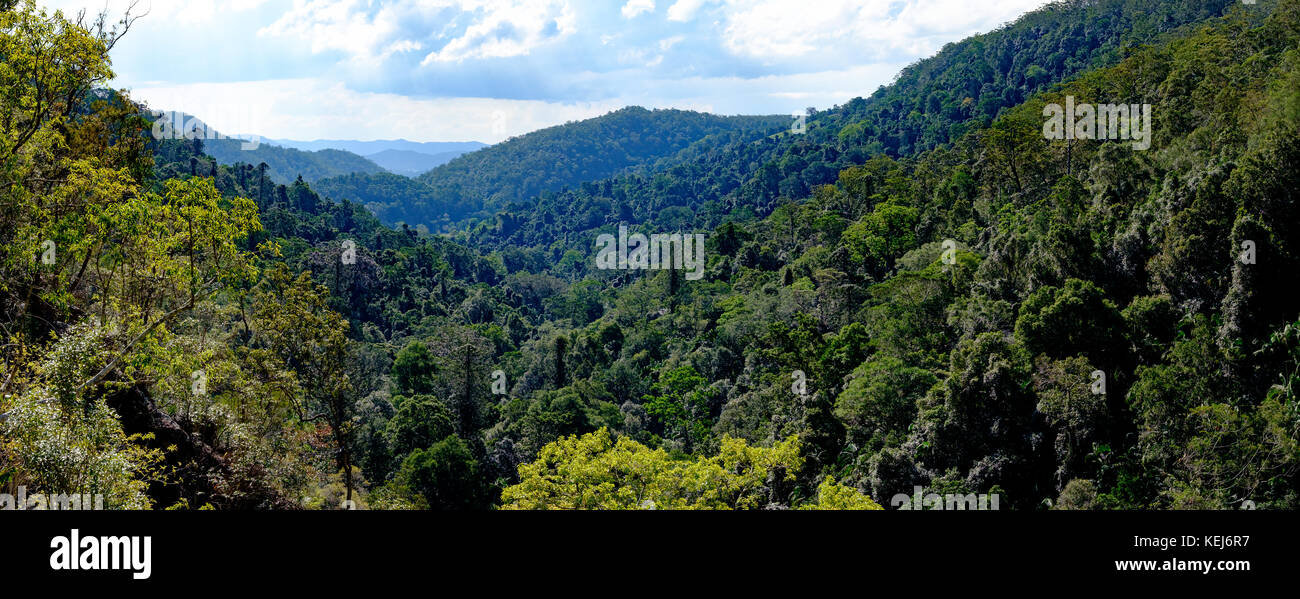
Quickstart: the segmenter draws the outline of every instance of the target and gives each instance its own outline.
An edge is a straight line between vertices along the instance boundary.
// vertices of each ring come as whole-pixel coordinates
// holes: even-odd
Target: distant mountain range
[[[470,216],[488,217],[510,203],[530,201],[540,194],[557,192],[632,169],[670,165],[727,144],[754,142],[789,128],[788,116],[722,116],[679,110],[652,110],[630,106],[599,117],[535,131],[484,149],[447,159],[446,163],[411,179],[393,175],[411,173],[420,163],[408,167],[401,162],[413,158],[401,151],[391,150],[367,156],[390,173],[357,172],[321,179],[312,186],[323,195],[337,201],[347,200],[364,204],[386,224],[404,223],[440,232]]]
[[[412,178],[425,173],[464,154],[488,146],[479,142],[414,142],[406,140],[357,141],[351,140],[319,140],[307,142],[250,137],[243,135],[228,139],[218,139],[220,134],[192,115],[169,111],[159,121],[160,113],[152,112],[149,118],[157,122],[155,129],[167,138],[179,138],[185,135],[186,129],[202,131],[199,135],[204,151],[222,164],[229,166],[239,163],[255,165],[266,163],[268,176],[277,183],[287,184],[299,177],[310,183],[327,178],[359,173],[372,174],[391,173]]]
[[[486,147],[487,144],[473,141],[465,142],[415,142],[402,139],[394,140],[361,141],[349,140],[324,140],[302,141],[275,139],[264,139],[263,142],[279,146],[307,151],[317,151],[327,149],[343,150],[362,156],[369,156],[391,150],[411,152],[429,155],[437,155],[453,152],[465,153]]]
[[[394,140],[361,141],[351,140],[319,140],[307,141],[267,139],[262,143],[309,152],[332,150],[348,152],[365,158],[392,173],[409,177],[421,175],[466,153],[487,147],[483,142],[415,142],[402,139]],[[363,169],[354,172],[368,172]]]
[[[425,226],[438,231],[469,217],[489,217],[510,204],[533,202],[540,194],[561,192],[587,182],[634,170],[664,168],[734,144],[752,144],[790,129],[788,115],[724,116],[681,110],[653,110],[629,106],[599,117],[538,130],[490,147],[478,142],[440,142],[323,140],[301,141],[263,138],[251,145],[243,139],[206,139],[200,150],[227,166],[243,163],[257,167],[265,162],[267,177],[277,184],[289,184],[299,177],[333,200],[348,199],[365,205],[385,222]],[[174,133],[181,134],[195,122],[185,117]]]
[[[224,165],[230,166],[240,163],[255,165],[266,163],[268,176],[276,183],[287,184],[299,177],[310,183],[325,178],[361,172],[368,173],[382,173],[385,169],[369,159],[344,150],[326,149],[315,151],[306,151],[274,145],[263,142],[252,148],[241,139],[208,139],[203,141],[203,147],[206,153]]]
[[[789,115],[725,116],[682,110],[653,110],[633,105],[598,117],[538,130],[463,156],[418,176],[416,180],[432,188],[434,201],[428,204],[390,203],[376,213],[387,222],[426,224],[435,230],[445,214],[454,221],[471,216],[489,217],[513,202],[529,203],[545,192],[556,192],[639,168],[661,168],[731,144],[749,144],[790,129]]]
[[[435,154],[429,154],[417,151],[390,149],[373,154],[365,155],[368,159],[389,171],[396,174],[414,178],[467,153],[463,150],[456,150]]]

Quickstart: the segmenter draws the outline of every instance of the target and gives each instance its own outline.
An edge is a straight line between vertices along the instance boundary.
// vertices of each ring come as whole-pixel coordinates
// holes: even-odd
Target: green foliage
[[[1115,340],[1122,338],[1122,320],[1113,303],[1107,299],[1103,290],[1092,282],[1070,279],[1063,288],[1043,287],[1028,296],[1020,308],[1020,315],[1015,324],[1016,339],[1031,353],[1060,357],[1084,355],[1098,363],[1108,364],[1115,351]]]
[[[392,450],[397,455],[408,455],[419,449],[427,448],[452,434],[455,429],[453,415],[442,402],[431,396],[425,395],[418,395],[408,398],[397,397],[394,401],[398,410],[388,422],[385,434]]]
[[[916,246],[916,239],[914,230],[919,220],[918,212],[913,208],[886,203],[878,205],[872,213],[862,220],[850,226],[844,232],[842,241],[850,250],[854,263],[862,264],[873,277],[882,277],[888,272],[895,260],[901,257],[904,252]]]
[[[277,184],[288,184],[298,179],[311,183],[326,179],[354,174],[367,175],[380,175],[385,173],[384,169],[367,158],[343,150],[331,149],[306,151],[274,145],[260,139],[253,148],[247,139],[209,139],[204,142],[204,152],[223,165],[231,166],[241,163],[265,165],[264,174]]]
[[[161,452],[147,448],[140,437],[126,435],[116,413],[101,399],[86,405],[66,392],[88,376],[87,365],[102,362],[102,333],[84,326],[61,339],[44,362],[36,366],[34,375],[48,382],[29,386],[23,394],[16,397],[7,396],[0,407],[6,417],[0,423],[0,455],[5,458],[5,470],[18,478],[9,482],[27,486],[30,493],[104,495],[103,504],[107,509],[149,509],[154,502],[147,494],[148,482],[162,476]]]
[[[870,498],[851,488],[838,483],[830,476],[826,476],[817,490],[817,501],[813,503],[806,503],[796,508],[802,510],[883,510],[881,506]]]
[[[1082,355],[1057,362],[1040,357],[1034,377],[1035,390],[1039,400],[1036,410],[1044,415],[1055,439],[1054,444],[1058,486],[1089,474],[1085,460],[1095,445],[1104,442],[1110,421],[1105,393],[1096,393],[1093,375],[1095,368]]]
[[[548,192],[552,193],[615,174],[626,169],[652,165],[659,161],[678,162],[691,155],[692,145],[709,138],[718,138],[710,143],[746,141],[789,125],[787,117],[725,117],[675,110],[649,110],[631,106],[595,119],[539,130],[457,158],[416,178],[433,192],[430,198],[422,188],[411,205],[388,200],[379,210],[390,222],[401,221],[435,226],[447,213],[455,220],[472,215],[493,214],[502,209],[518,212],[512,205]],[[512,227],[503,221],[503,229]]]
[[[496,246],[548,247],[555,242],[575,244],[577,233],[584,233],[582,244],[618,221],[653,224],[668,231],[680,228],[660,215],[681,208],[693,215],[695,228],[711,228],[751,213],[764,217],[786,202],[812,196],[822,186],[836,183],[842,172],[880,157],[911,158],[958,144],[971,132],[993,133],[988,156],[979,164],[981,172],[998,171],[1017,189],[1028,183],[1023,151],[1043,141],[1024,139],[1024,133],[1041,134],[1041,117],[1031,114],[1012,125],[1006,114],[1054,85],[1120,62],[1132,49],[1188,35],[1194,27],[1239,5],[1236,0],[1200,0],[1152,6],[1135,0],[1104,0],[1050,4],[994,31],[949,44],[935,56],[907,66],[893,82],[869,96],[808,115],[805,135],[775,134],[757,141],[751,134],[715,140],[670,159],[620,175],[615,169],[555,185],[518,185],[534,173],[575,172],[568,165],[622,156],[620,152],[589,153],[564,137],[603,125],[590,121],[548,131],[548,146],[507,161],[487,160],[493,150],[526,146],[508,144],[469,154],[420,178],[432,184],[445,179],[450,197],[488,198],[488,211],[501,214],[503,225],[495,230],[478,230],[473,242]],[[845,204],[851,221],[863,216],[862,208],[892,198],[887,186],[852,189]],[[438,221],[447,208],[424,210],[424,220],[395,214],[389,218],[413,223]],[[500,179],[498,173],[510,172],[534,155],[547,158],[524,169],[525,176]],[[573,148],[570,154],[555,156],[550,148]],[[789,131],[789,118],[781,118],[776,129]],[[609,115],[632,121],[640,108],[631,113]]]
[[[600,387],[584,382],[572,387],[538,392],[530,400],[516,399],[502,407],[501,429],[521,458],[530,459],[538,453],[542,447],[556,438],[592,432],[603,426],[617,426],[623,417]]]
[[[663,373],[652,389],[652,394],[644,397],[646,411],[662,425],[665,437],[678,441],[685,452],[692,452],[710,449],[712,414],[714,392],[707,387],[707,381],[689,365]]]
[[[393,363],[392,374],[398,389],[403,393],[425,394],[434,391],[437,366],[426,345],[417,340],[412,340],[398,352]]]
[[[908,430],[917,412],[917,403],[938,380],[929,370],[910,367],[898,358],[881,355],[861,364],[848,378],[848,383],[835,401],[835,415],[843,421],[852,438],[866,448],[876,450],[902,441],[901,435]]]
[[[484,487],[478,464],[465,442],[455,435],[447,437],[428,448],[414,451],[403,462],[396,478],[404,487],[419,495],[428,509],[441,510],[463,510],[481,508],[486,498]]]
[[[802,466],[798,438],[790,438],[769,448],[752,447],[740,440],[723,437],[718,455],[687,460],[672,459],[662,448],[653,450],[622,436],[615,440],[606,428],[591,434],[563,438],[543,448],[536,461],[520,467],[520,483],[503,490],[503,509],[664,509],[677,510],[756,509],[782,500],[774,495],[781,482],[791,480]],[[811,509],[880,509],[872,500],[829,479],[819,488],[819,502],[812,504]]]

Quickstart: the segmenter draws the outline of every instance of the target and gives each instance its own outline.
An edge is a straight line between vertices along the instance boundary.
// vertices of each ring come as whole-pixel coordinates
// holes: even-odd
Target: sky
[[[628,105],[696,110],[724,114],[794,114],[810,107],[825,109],[871,93],[890,82],[902,68],[972,34],[990,31],[1049,0],[465,0],[139,0],[135,13],[145,14],[111,52],[116,78],[109,84],[154,108],[190,112],[225,133],[257,134],[267,138],[496,142],[545,127],[598,116]],[[40,5],[67,13],[108,11],[113,20],[121,17],[131,0],[37,0]]]

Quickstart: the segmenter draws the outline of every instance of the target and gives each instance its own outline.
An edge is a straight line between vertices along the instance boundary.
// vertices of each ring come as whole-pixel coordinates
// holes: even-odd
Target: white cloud
[[[785,114],[811,106],[826,108],[858,96],[867,97],[880,85],[888,82],[903,65],[890,62],[813,72],[755,77],[689,77],[677,79],[651,79],[636,83],[629,82],[626,92],[632,98],[653,98],[647,104],[657,107],[671,107],[689,109],[700,107],[723,114]],[[642,99],[635,103],[647,103]]]
[[[859,95],[867,95],[897,72],[900,65],[876,65],[813,73],[746,78],[732,77],[691,77],[680,79],[628,79],[624,95],[591,102],[557,102],[464,97],[446,98],[420,98],[395,94],[357,91],[340,82],[313,78],[218,83],[146,85],[129,90],[133,99],[146,101],[154,110],[179,110],[196,116],[225,134],[257,134],[264,138],[307,140],[324,139],[406,139],[414,141],[480,141],[494,144],[509,137],[568,122],[596,117],[629,105],[705,111],[721,114],[784,114],[810,106],[827,107]]]
[[[669,7],[667,14],[670,21],[686,22],[692,20],[706,0],[677,0],[673,5]]]
[[[384,54],[389,54],[416,51],[423,49],[423,44],[410,40],[402,40],[391,44],[385,49]]]
[[[854,23],[862,18],[861,13],[868,11],[871,4],[879,8],[884,2],[854,2],[850,0],[822,0],[814,10],[793,10],[789,3],[777,0],[766,0],[743,7],[728,7],[724,41],[729,50],[738,54],[760,57],[787,56],[798,56],[815,51],[818,47],[841,40],[853,31]],[[879,19],[884,15],[874,14]]]
[[[622,7],[621,12],[623,16],[628,19],[632,19],[641,14],[655,11],[655,0],[630,0]]]
[[[433,48],[424,57],[424,64],[482,58],[503,58],[526,55],[535,48],[571,35],[576,31],[576,18],[568,0],[395,0],[381,4],[366,0],[294,0],[294,5],[275,22],[259,31],[259,35],[275,37],[295,37],[309,42],[313,53],[340,51],[358,66],[377,66],[394,53]],[[416,32],[408,31],[410,23],[441,22],[442,29]]]
[[[439,50],[426,56],[424,64],[436,62],[455,62],[476,58],[502,58],[526,55],[534,48],[570,35],[576,31],[576,17],[567,0],[461,0],[461,9],[469,11],[476,11],[482,14],[461,36],[454,39]]]
[[[293,8],[286,12],[276,21],[258,31],[259,36],[278,37],[295,37],[309,42],[311,53],[339,51],[347,55],[355,63],[375,65],[388,55],[385,49],[401,47],[397,45],[404,41],[392,39],[398,30],[399,18],[398,8],[391,5],[382,7],[372,16],[363,11],[370,5],[363,0],[295,0]]]
[[[326,0],[144,0],[153,10],[114,51],[115,86],[134,87],[136,96],[158,107],[193,111],[224,131],[257,133],[276,138],[409,138],[422,141],[475,139],[487,142],[630,105],[719,111],[725,114],[787,114],[807,106],[827,107],[869,93],[892,79],[902,67],[972,33],[990,30],[1049,0],[1001,0],[980,5],[964,0],[617,0]],[[41,0],[47,6],[94,13],[105,7],[118,16],[130,0]],[[505,115],[505,133],[494,127],[497,112]],[[484,65],[474,60],[500,57]]]
[[[728,50],[738,55],[769,59],[796,58],[820,52],[848,49],[864,54],[900,51],[922,55],[933,53],[943,44],[980,31],[988,31],[1025,12],[1045,4],[1050,0],[1002,0],[996,3],[981,4],[978,10],[973,9],[969,0],[820,0],[811,10],[805,0],[725,0],[723,41]]]
[[[129,91],[133,99],[146,101],[154,110],[179,110],[193,115],[225,134],[255,134],[267,138],[306,140],[325,139],[406,139],[414,141],[480,141],[493,144],[506,138],[566,122],[596,117],[624,106],[621,100],[570,103],[484,98],[421,98],[383,93],[358,92],[339,82],[316,79],[281,80],[144,86]]]
[[[679,35],[660,40],[658,44],[660,50],[665,52],[671,49],[671,48],[685,40],[685,36]]]

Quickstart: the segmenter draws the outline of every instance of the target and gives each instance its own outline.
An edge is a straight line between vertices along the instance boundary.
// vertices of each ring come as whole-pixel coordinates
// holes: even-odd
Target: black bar
[[[1232,588],[1281,578],[1295,570],[1296,515],[1285,512],[850,512],[806,513],[590,512],[575,513],[301,512],[31,512],[0,512],[0,537],[8,557],[0,561],[2,580],[77,585],[167,588],[203,580],[260,589],[266,584],[329,590],[344,580],[361,585],[403,582],[448,590],[466,581],[530,590],[590,587],[596,583],[671,590],[681,577],[706,577],[705,586],[755,585],[757,591],[775,579],[810,587],[858,578],[872,583],[917,584],[923,588],[1028,589],[1039,581],[1057,580],[1053,592],[1085,587],[1113,590],[1142,587]],[[147,580],[134,580],[130,571],[54,571],[50,565],[52,538],[69,535],[74,528],[80,536],[150,536],[152,569]],[[1170,561],[1249,562],[1249,571],[1117,571],[1116,560],[1155,560],[1158,567]],[[1175,545],[1161,549],[1159,539],[1172,539]]]

